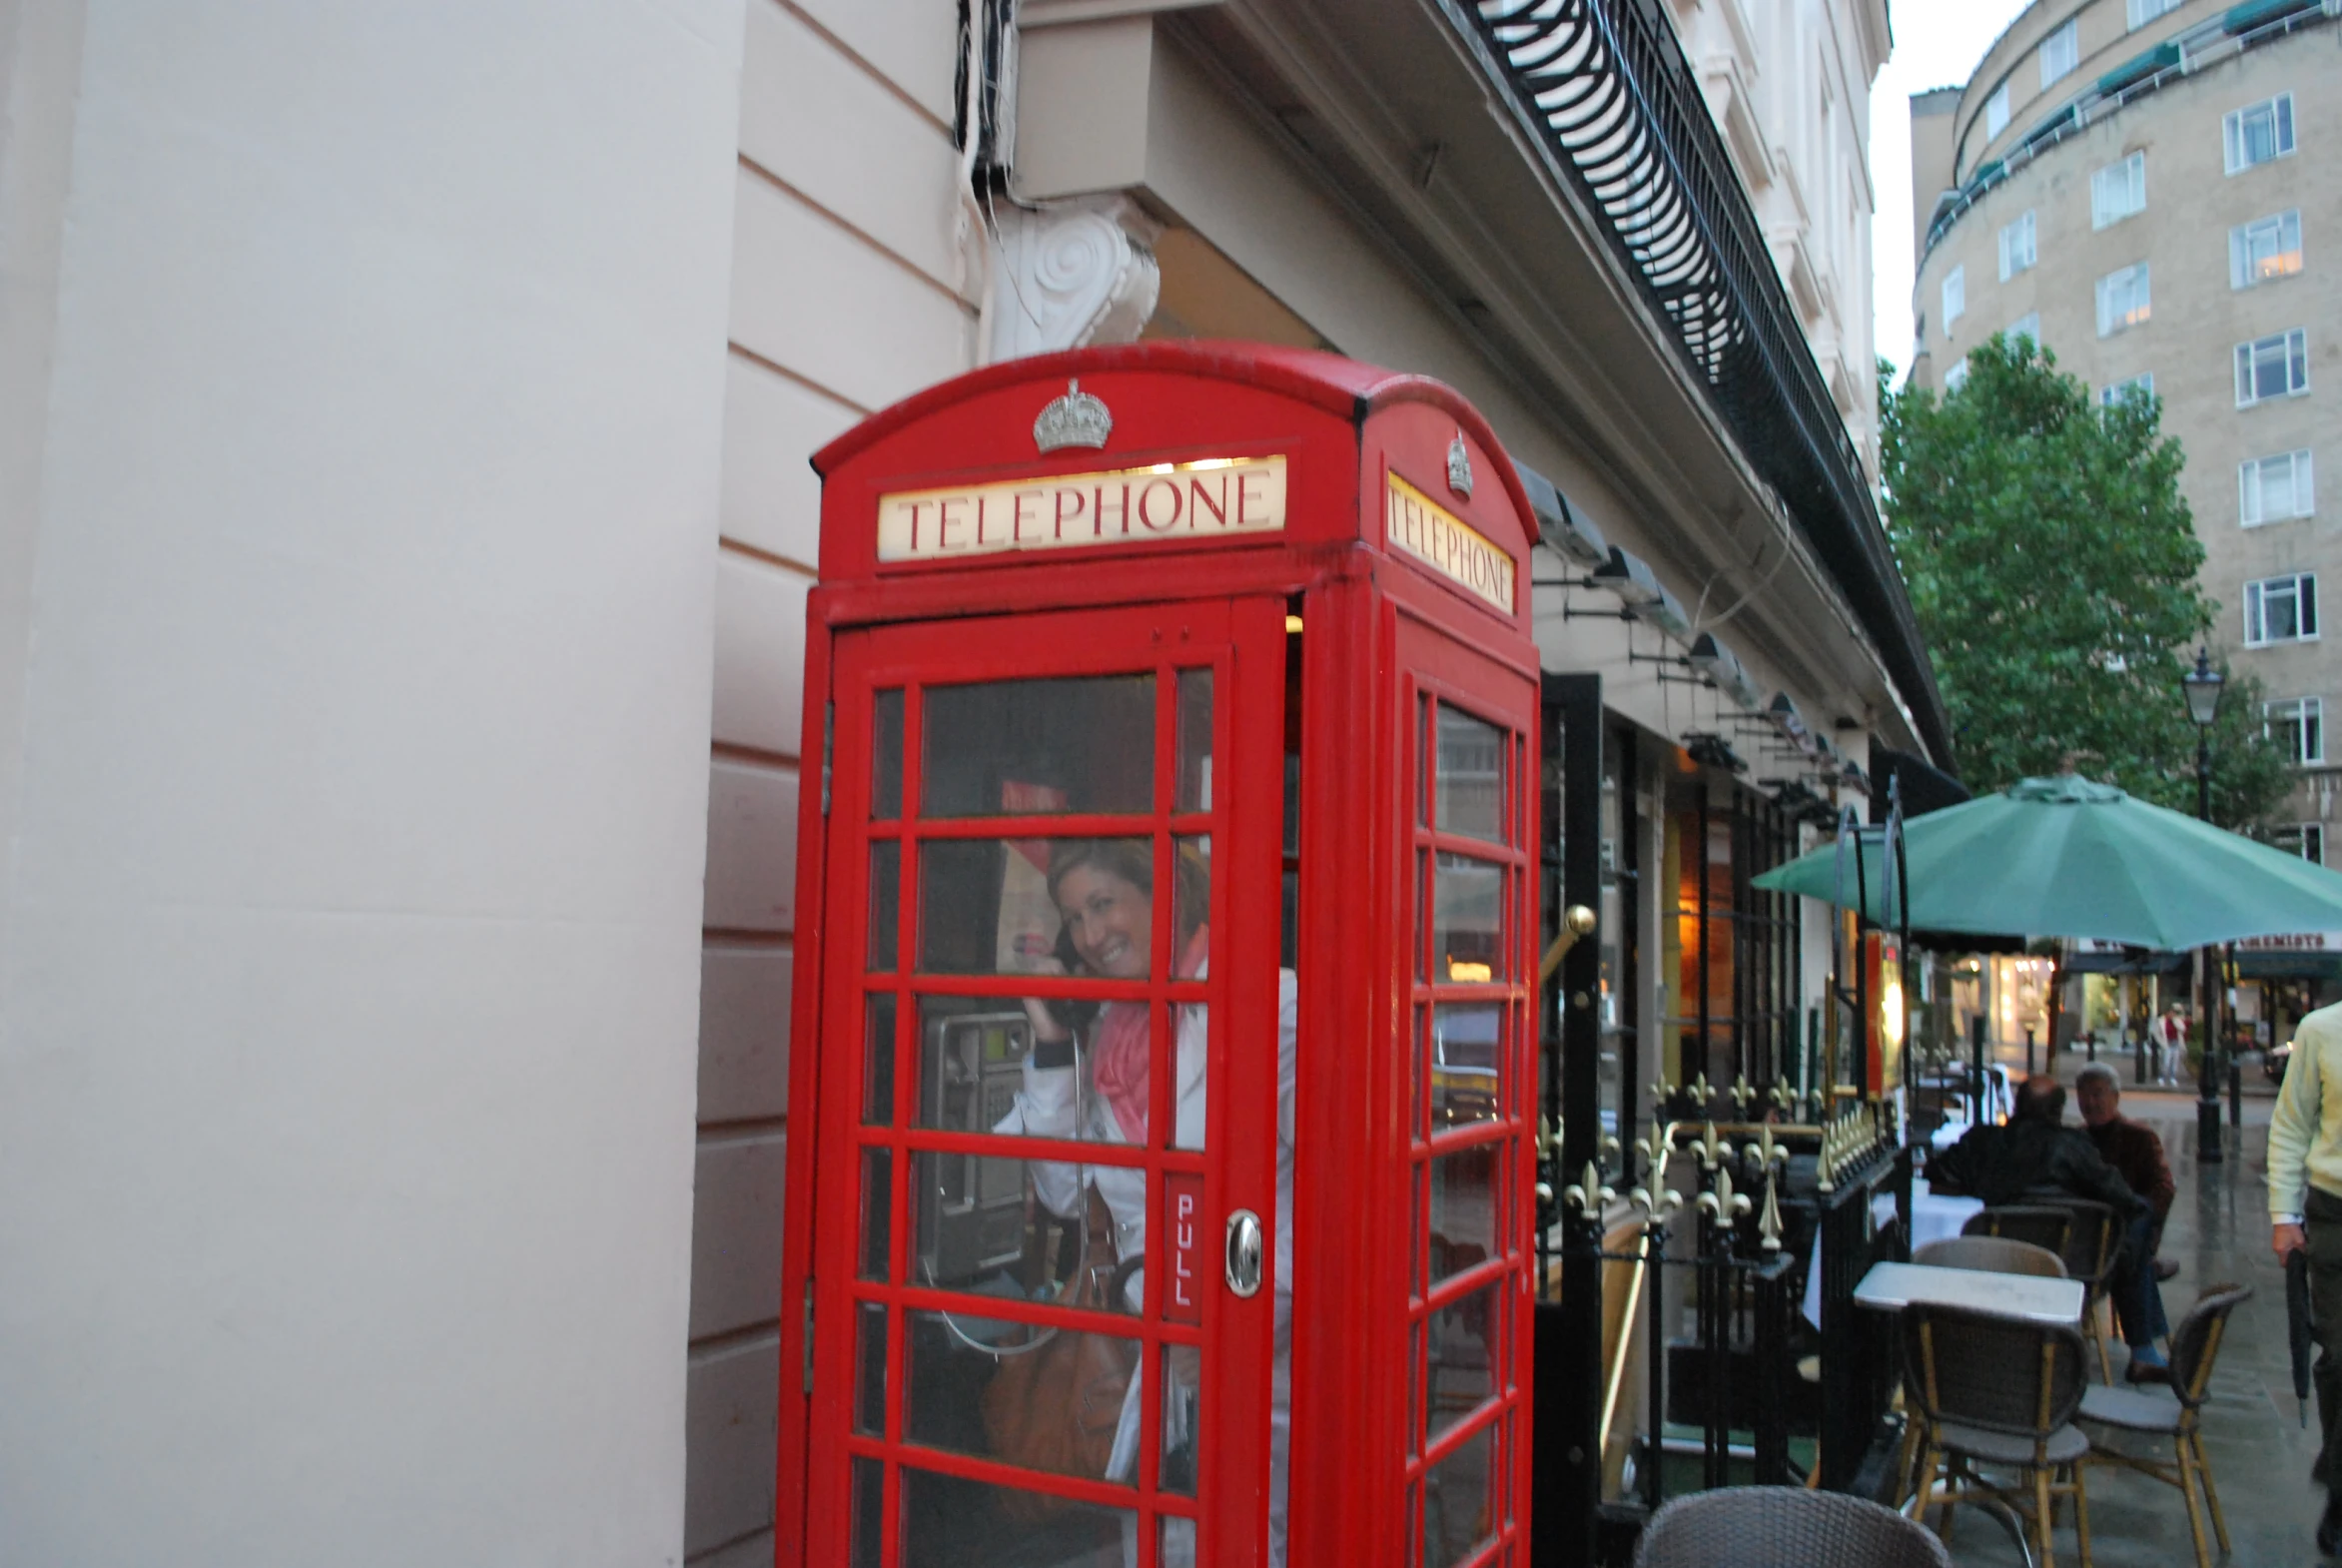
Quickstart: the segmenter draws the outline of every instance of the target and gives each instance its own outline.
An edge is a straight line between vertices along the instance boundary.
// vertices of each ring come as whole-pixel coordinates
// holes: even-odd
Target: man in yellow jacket
[[[2281,1261],[2295,1249],[2308,1249],[2313,1309],[2322,1349],[2313,1373],[2324,1439],[2312,1476],[2328,1487],[2328,1499],[2317,1537],[2320,1550],[2332,1556],[2342,1545],[2342,1468],[2333,1458],[2342,1446],[2342,1004],[2315,1011],[2302,1020],[2271,1124],[2268,1149],[2269,1201],[2274,1249]]]

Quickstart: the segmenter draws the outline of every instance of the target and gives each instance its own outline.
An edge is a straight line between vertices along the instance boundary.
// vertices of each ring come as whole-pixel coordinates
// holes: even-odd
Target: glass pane
[[[1043,1327],[969,1313],[922,1311],[905,1314],[910,1351],[904,1415],[905,1441],[1035,1469],[1128,1485],[1135,1484],[1138,1443],[1140,1342],[1134,1337]]]
[[[1136,1533],[1136,1511],[1063,1500],[1050,1495],[906,1467],[901,1472],[904,1514],[903,1568],[1124,1568],[1126,1533]]]
[[[1429,1161],[1429,1276],[1431,1285],[1486,1261],[1500,1251],[1498,1219],[1499,1155],[1504,1146],[1491,1144]]]
[[[1432,946],[1435,978],[1463,983],[1507,979],[1502,939],[1503,867],[1444,853],[1438,855],[1434,876]]]
[[[1416,733],[1416,769],[1417,823],[1426,826],[1430,825],[1431,787],[1429,699],[1419,696],[1417,700]]]
[[[1430,1316],[1426,1374],[1430,1395],[1425,1413],[1425,1439],[1432,1442],[1496,1394],[1502,1324],[1500,1302],[1502,1282],[1472,1293],[1444,1307]]]
[[[878,692],[873,701],[873,757],[871,799],[871,815],[874,820],[892,820],[900,817],[902,798],[904,695],[900,688]]]
[[[1423,1118],[1431,1097],[1427,1091],[1431,1056],[1429,1042],[1429,1010],[1421,1006],[1415,1008],[1414,1027],[1408,1042],[1407,1095],[1407,1127],[1410,1138],[1419,1141],[1429,1136]]]
[[[1207,1079],[1209,1005],[1195,1002],[1169,1010],[1176,1028],[1176,1076],[1171,1090],[1174,1115],[1168,1147],[1196,1152],[1205,1148],[1208,1110]]]
[[[874,1436],[885,1435],[887,1367],[887,1309],[883,1303],[865,1302],[860,1304],[856,1356],[856,1387],[854,1423],[856,1432]]]
[[[1160,1489],[1186,1497],[1195,1497],[1198,1462],[1200,1387],[1200,1349],[1194,1345],[1166,1345],[1162,1352],[1164,1381]]]
[[[1197,1561],[1195,1520],[1173,1517],[1165,1517],[1160,1520],[1161,1530],[1159,1560],[1162,1568],[1193,1568]]]
[[[1143,1138],[1148,1102],[1143,1091],[1149,1053],[1143,1030],[1148,1004],[1133,1001],[1107,1004],[923,995],[919,1000],[919,1106],[915,1125],[944,1131],[1069,1140],[1136,1142]],[[1136,1047],[1123,1043],[1110,1059],[1109,1090],[1125,1088],[1115,1073],[1139,1075],[1137,1088],[1102,1099],[1098,1079],[1101,1045],[1119,1043],[1135,1023],[1142,1030]],[[1057,1039],[1038,1039],[1036,1014]],[[1131,1132],[1121,1124],[1124,1113],[1133,1118]]]
[[[1141,981],[1151,979],[1154,863],[1152,843],[1144,838],[940,840],[920,844],[919,969],[930,974],[1062,974]]]
[[[890,1126],[894,1119],[896,1063],[896,997],[890,993],[872,994],[867,1000],[866,1052],[864,1084],[865,1100],[863,1120],[865,1125]]]
[[[1177,754],[1175,811],[1210,811],[1213,799],[1213,701],[1212,672],[1206,669],[1180,671],[1177,677]]]
[[[900,842],[890,839],[871,843],[869,865],[869,932],[867,969],[874,972],[892,971],[897,967],[900,918]]]
[[[1174,916],[1179,939],[1173,950],[1171,979],[1195,980],[1204,974],[1208,955],[1207,930],[1211,884],[1211,839],[1207,836],[1186,836],[1172,840],[1176,872],[1174,880]]]
[[[1412,938],[1415,978],[1418,982],[1425,978],[1424,953],[1427,946],[1426,891],[1429,880],[1429,855],[1417,852],[1413,887],[1415,919]]]
[[[1493,1424],[1476,1432],[1430,1472],[1425,1481],[1423,1512],[1423,1562],[1426,1568],[1448,1568],[1464,1560],[1494,1536],[1496,1530],[1495,1483],[1497,1471]]]
[[[1064,813],[1144,813],[1154,810],[1155,680],[1151,674],[1094,678],[1026,680],[932,687],[925,690],[922,759],[922,813],[933,818]]]
[[[1028,1300],[1069,1300],[1088,1269],[1111,1273],[1121,1259],[1138,1257],[1146,1248],[1148,1180],[1145,1171],[1051,1161],[922,1152],[917,1157],[915,1283],[929,1287]],[[1104,1196],[1113,1234],[1093,1240],[1083,1220],[1091,1187]],[[1121,1307],[1135,1311],[1144,1298],[1144,1269],[1134,1269],[1126,1281]]]
[[[1438,830],[1500,843],[1504,841],[1504,736],[1497,728],[1443,704],[1438,710],[1438,746],[1436,784]]]
[[[853,1568],[878,1568],[882,1558],[884,1506],[884,1467],[879,1460],[855,1456],[851,1461],[852,1516],[850,1557]]]
[[[1431,1133],[1473,1123],[1496,1120],[1501,1115],[1501,1007],[1496,1004],[1441,1004],[1434,1009],[1432,1022]]]
[[[885,1148],[871,1148],[864,1151],[863,1208],[861,1278],[884,1279],[888,1277],[891,1257],[891,1151]]]

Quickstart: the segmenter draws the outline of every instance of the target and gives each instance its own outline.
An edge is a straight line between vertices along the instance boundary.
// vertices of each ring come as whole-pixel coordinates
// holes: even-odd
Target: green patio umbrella
[[[2265,935],[2342,929],[2342,874],[2077,776],[2025,779],[2007,790],[1909,820],[1905,827],[1911,928],[1934,932],[2093,939],[2165,951],[2178,951]],[[1859,907],[1850,845],[1843,880],[1836,845],[1829,845],[1755,879],[1755,886]],[[1865,847],[1862,909],[1883,926],[1898,923],[1882,892],[1883,854],[1875,842]]]

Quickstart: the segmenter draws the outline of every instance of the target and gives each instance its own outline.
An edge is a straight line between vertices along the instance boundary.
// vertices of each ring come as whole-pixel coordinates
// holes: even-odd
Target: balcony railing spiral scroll
[[[1676,37],[1655,0],[1439,0],[1505,91],[1518,119],[1593,213],[1755,470],[1777,491],[1869,635],[1937,760],[1951,759],[1949,726],[1922,639],[1857,453],[1798,326],[1747,199]]]

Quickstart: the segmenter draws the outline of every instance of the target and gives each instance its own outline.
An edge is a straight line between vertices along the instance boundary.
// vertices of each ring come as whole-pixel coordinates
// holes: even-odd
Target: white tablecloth
[[[1977,1198],[1933,1194],[1925,1177],[1914,1176],[1911,1247],[1914,1252],[1931,1241],[1959,1234],[1966,1220],[1986,1206]],[[1812,1325],[1820,1328],[1821,1248],[1818,1234],[1809,1262],[1809,1273],[1803,1306],[1803,1314]],[[1873,1197],[1874,1225],[1891,1222],[1897,1212],[1893,1191],[1883,1191]]]

